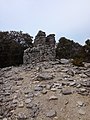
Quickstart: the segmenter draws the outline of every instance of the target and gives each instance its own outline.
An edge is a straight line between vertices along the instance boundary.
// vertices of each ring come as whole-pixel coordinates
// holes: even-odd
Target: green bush
[[[75,58],[72,62],[73,65],[80,67],[84,67],[83,60],[82,58]]]
[[[71,57],[71,59],[75,57],[81,50],[82,46],[80,44],[76,43],[72,40],[66,39],[65,37],[61,37],[63,38],[60,38],[58,45],[57,43],[56,54],[56,58],[59,59],[63,58],[70,59]]]

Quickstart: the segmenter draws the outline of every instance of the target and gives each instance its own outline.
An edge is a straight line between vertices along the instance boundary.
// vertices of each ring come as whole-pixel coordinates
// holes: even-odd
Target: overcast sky
[[[21,30],[26,33],[28,33],[33,36],[34,36],[37,34],[38,30],[42,30],[46,32],[47,34],[54,33],[56,34],[56,39],[57,41],[60,37],[64,36],[82,44],[89,38],[90,38],[90,0],[0,0],[0,29],[1,31],[12,30],[20,31]]]

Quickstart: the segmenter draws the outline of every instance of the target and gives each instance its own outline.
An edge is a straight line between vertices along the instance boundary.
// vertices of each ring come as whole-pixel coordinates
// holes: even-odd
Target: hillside
[[[48,62],[43,62],[39,63],[35,66],[29,65],[23,65],[19,67],[9,67],[1,69],[0,70],[0,119],[7,120],[89,120],[90,118],[90,68],[90,64],[85,63],[85,67],[78,67],[74,66],[68,61],[66,61],[62,59],[61,64],[60,61]]]
[[[90,61],[89,57],[90,51],[90,40],[87,40],[85,46],[81,46],[81,45],[65,38],[61,38],[57,44],[55,40],[55,34],[46,35],[46,33],[40,30],[35,37],[33,44],[32,41],[32,37],[27,34],[23,34],[22,32],[16,33],[18,32],[1,32],[0,35],[0,72],[0,120],[90,120],[90,65]]]

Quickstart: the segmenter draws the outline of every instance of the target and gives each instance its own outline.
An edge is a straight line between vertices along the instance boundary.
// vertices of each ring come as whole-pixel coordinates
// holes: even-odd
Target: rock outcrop
[[[56,55],[55,50],[55,35],[53,34],[51,34],[46,37],[46,36],[45,32],[39,31],[35,38],[33,46],[35,47],[31,48],[33,49],[29,48],[24,51],[24,57],[23,58],[24,64],[30,64],[34,63],[34,64],[39,62],[46,61],[51,61],[55,60]]]

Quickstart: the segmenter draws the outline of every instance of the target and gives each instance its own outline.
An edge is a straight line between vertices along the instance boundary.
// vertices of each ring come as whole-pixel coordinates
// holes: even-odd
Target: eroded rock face
[[[55,35],[53,34],[51,34],[46,37],[46,36],[45,32],[39,31],[35,38],[34,43],[34,47],[32,48],[33,49],[29,48],[24,51],[24,55],[23,60],[24,60],[24,64],[36,63],[44,61],[51,61],[55,60],[56,53],[55,52]]]

